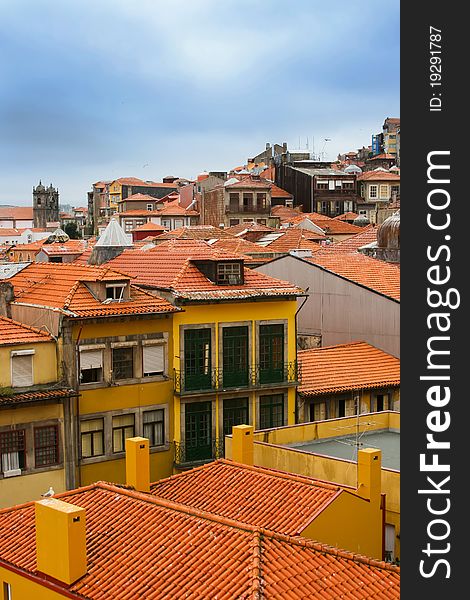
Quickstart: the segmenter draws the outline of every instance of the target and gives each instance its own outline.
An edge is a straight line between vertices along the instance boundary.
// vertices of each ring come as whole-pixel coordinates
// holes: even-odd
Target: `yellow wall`
[[[1,566],[0,567],[0,590],[3,594],[3,582],[9,583],[11,587],[11,592],[12,600],[26,600],[30,599],[39,600],[63,600],[64,596],[42,585],[36,583]]]
[[[251,321],[251,363],[255,365],[258,361],[256,354],[256,322],[270,320],[288,320],[287,355],[284,362],[291,362],[296,360],[295,314],[297,307],[296,301],[279,300],[273,301],[238,303],[195,305],[184,306],[185,312],[175,314],[173,318],[174,353],[174,367],[177,371],[181,371],[182,367],[180,359],[180,325],[209,324],[214,324],[216,332],[215,341],[215,361],[214,368],[223,366],[218,363],[219,357],[219,343],[218,328],[220,324]],[[289,387],[287,395],[288,424],[295,424],[295,387]],[[201,396],[200,401],[216,398],[216,437],[220,438],[222,433],[219,429],[220,396],[214,393]],[[250,391],[244,394],[249,397],[253,419],[256,412],[255,408],[256,396],[259,392],[269,394],[271,388],[264,386],[262,390]],[[180,397],[175,394],[175,423],[180,423],[181,410]],[[177,426],[175,432],[175,441],[181,441],[181,432]],[[278,389],[282,387],[273,385],[272,388]]]
[[[303,537],[320,541],[327,544],[378,559],[382,561],[382,513],[380,509],[380,504],[375,504],[346,492],[341,495],[315,518],[313,522],[301,533]]]
[[[33,357],[33,372],[34,384],[42,384],[57,381],[57,375],[56,342],[47,342],[6,346],[0,346],[0,364],[2,367],[0,370],[0,387],[11,387],[11,361],[11,351],[32,350],[36,351]]]
[[[151,481],[172,475],[173,471],[173,449],[171,443],[174,437],[173,383],[172,379],[173,369],[172,317],[164,318],[141,320],[131,320],[123,322],[102,321],[98,323],[75,327],[73,333],[74,340],[86,344],[87,339],[122,336],[161,332],[168,332],[168,374],[170,379],[163,381],[150,381],[143,383],[139,382],[128,385],[116,385],[87,389],[82,385],[79,407],[80,416],[101,413],[108,411],[149,406],[159,404],[169,404],[169,430],[166,435],[170,441],[170,447],[167,451],[150,452]],[[123,457],[115,460],[104,460],[81,465],[78,477],[78,485],[86,485],[101,480],[125,484],[125,461]]]
[[[65,472],[63,468],[59,469],[54,469],[0,479],[0,508],[40,499],[41,495],[52,486],[56,494],[65,491]],[[32,406],[19,406],[0,409],[0,427],[21,425],[32,423],[39,424],[43,421],[63,419],[63,408],[61,403],[52,403],[50,404],[36,404]],[[61,431],[62,453],[63,457],[63,435]]]
[[[266,467],[304,475],[356,488],[357,484],[356,462],[324,456],[286,447],[287,444],[299,443],[338,436],[338,427],[340,422],[342,435],[349,435],[355,432],[356,417],[333,419],[255,432],[254,437],[254,464]],[[396,534],[400,535],[400,472],[389,469],[381,468],[381,490],[386,496],[386,522],[395,525]],[[367,430],[394,429],[400,431],[400,413],[387,411],[379,413],[373,413],[374,420]],[[232,458],[232,438],[228,435],[225,439],[225,457]],[[398,537],[395,542],[395,556],[400,557],[400,542]],[[360,420],[370,422],[370,415],[360,415]]]

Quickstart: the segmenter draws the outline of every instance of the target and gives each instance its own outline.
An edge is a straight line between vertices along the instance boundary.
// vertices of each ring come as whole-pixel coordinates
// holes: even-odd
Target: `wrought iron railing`
[[[174,391],[178,394],[207,393],[242,388],[247,389],[273,385],[296,385],[300,383],[301,377],[300,365],[295,360],[278,367],[272,366],[267,367],[259,364],[243,369],[231,370],[220,368],[209,369],[202,373],[185,373],[174,369]]]
[[[189,442],[174,442],[175,453],[174,454],[174,461],[175,465],[180,465],[189,464],[197,462],[207,462],[224,457],[224,444],[223,440],[215,439],[213,440],[209,440],[207,444],[200,443],[193,444]]]

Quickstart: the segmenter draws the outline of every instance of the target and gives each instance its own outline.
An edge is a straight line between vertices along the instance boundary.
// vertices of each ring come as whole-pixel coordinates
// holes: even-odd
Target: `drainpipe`
[[[78,482],[78,487],[81,487],[81,479],[80,438],[80,415],[79,396],[77,396],[76,401],[76,419],[77,427],[76,444],[77,452]],[[78,345],[83,327],[83,324],[80,328],[75,345],[76,353],[75,352],[76,366],[76,376],[77,386],[79,389],[80,381],[79,377],[80,369],[80,362],[79,349]]]

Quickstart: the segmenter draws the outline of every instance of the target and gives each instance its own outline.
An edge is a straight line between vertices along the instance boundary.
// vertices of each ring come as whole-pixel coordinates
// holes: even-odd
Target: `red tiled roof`
[[[10,236],[15,236],[20,235],[20,233],[18,229],[14,228],[8,228],[0,227],[0,235],[1,237]]]
[[[358,252],[346,254],[325,251],[316,253],[310,258],[304,259],[346,279],[398,301],[400,300],[400,269],[396,265],[375,259]]]
[[[362,246],[376,242],[378,226],[370,225],[362,228],[364,230],[360,233],[347,239],[322,247],[321,252],[327,253],[338,253],[349,254],[355,252]]]
[[[241,260],[240,255],[219,250],[201,242],[199,246],[179,244],[179,240],[173,240],[165,247],[161,244],[147,252],[132,250],[126,250],[108,263],[110,267],[134,275],[136,284],[157,288],[170,289],[176,298],[198,301],[215,299],[222,300],[248,299],[254,297],[290,296],[302,294],[301,290],[289,282],[279,280],[247,268],[244,269],[244,283],[239,285],[218,285],[209,280],[192,261],[201,260]]]
[[[261,248],[260,246],[255,243],[251,242],[240,237],[233,238],[235,239],[226,238],[217,240],[213,243],[211,243],[211,247],[225,250],[232,253],[238,253],[242,255],[254,255],[266,252],[266,249]]]
[[[139,187],[147,187],[170,188],[175,189],[179,186],[173,183],[156,182],[150,181],[145,181],[138,178],[130,177],[118,178],[120,179],[113,180],[112,184],[117,183],[123,185]]]
[[[4,219],[29,220],[33,220],[33,208],[28,206],[24,207],[0,207],[0,219]]]
[[[300,535],[308,524],[341,493],[345,493],[340,486],[324,482],[308,477],[256,466],[250,466],[223,459],[215,461],[180,474],[159,481],[151,485],[151,493],[162,498],[247,524],[257,526],[287,535]]]
[[[247,223],[240,223],[236,225],[229,227],[225,229],[226,232],[236,236],[242,236],[246,232],[254,232],[252,231],[261,232],[269,232],[278,231],[275,228],[264,225],[259,224],[255,222],[251,222]]]
[[[153,197],[149,195],[140,193],[136,193],[136,194],[131,195],[126,198],[119,201],[119,203],[130,201],[136,201],[143,202],[141,201],[154,202],[160,202],[161,200]]]
[[[50,263],[32,263],[8,280],[14,285],[15,303],[20,304],[24,303],[58,309],[71,317],[78,317],[87,318],[125,314],[146,314],[172,312],[179,310],[165,300],[150,294],[131,284],[131,299],[120,302],[103,303],[96,299],[85,284],[86,282],[109,281],[129,281],[131,277],[106,266],[88,266],[71,263],[64,264]]]
[[[281,205],[276,205],[271,208],[271,214],[274,216],[280,216],[281,220],[299,216],[303,214],[300,210],[288,207]]]
[[[324,235],[311,230],[293,227],[284,230],[282,229],[276,231],[281,235],[265,246],[263,238],[257,244],[271,252],[280,252],[287,253],[294,249],[309,249],[313,251],[317,251],[321,249],[321,246],[313,241],[327,239]]]
[[[38,402],[51,400],[78,395],[73,389],[66,388],[54,389],[39,389],[35,391],[31,391],[11,394],[7,395],[0,395],[0,406],[13,406],[38,401]]]
[[[262,178],[254,178],[250,175],[243,176],[239,181],[223,186],[226,188],[261,188],[266,189],[271,188],[273,184],[269,181]]]
[[[134,232],[139,231],[167,231],[167,228],[164,227],[156,223],[149,221],[131,230]]]
[[[374,170],[370,171],[367,171],[361,174],[357,177],[358,181],[400,181],[400,175],[394,172],[379,171]]]
[[[105,597],[114,599],[143,598],[150,600],[169,598],[216,598],[222,600],[242,599],[296,600],[311,598],[357,600],[399,599],[400,569],[382,562],[307,540],[278,534],[132,490],[100,482],[93,485],[58,494],[54,497],[85,509],[87,529],[87,573],[71,585],[54,582],[73,597],[100,600]],[[34,502],[0,511],[0,564],[4,567],[13,566],[44,586],[52,585],[37,572],[34,526]]]
[[[73,254],[74,255],[78,255],[84,252],[87,248],[87,243],[83,240],[69,240],[66,242],[55,242],[48,244],[44,243],[41,248],[41,251],[50,256],[56,256]]]
[[[54,341],[51,335],[42,330],[23,324],[8,318],[0,316],[0,346],[22,344],[27,343],[27,344],[43,342],[50,342]]]
[[[359,216],[357,213],[351,212],[346,212],[348,213],[344,213],[333,218],[337,220],[346,221],[353,220]]]
[[[330,393],[337,393],[352,390],[400,386],[400,360],[393,356],[365,342],[352,343],[299,351],[298,358],[302,371],[302,382],[298,389],[300,393],[306,396],[315,396]]]
[[[290,193],[274,184],[273,184],[271,188],[271,197],[274,198],[293,198],[293,195]]]
[[[159,240],[179,239],[183,240],[184,239],[205,240],[227,238],[233,239],[235,237],[227,230],[209,225],[196,225],[192,226],[187,226],[172,230],[160,236]]]
[[[376,155],[372,157],[369,159],[367,159],[371,161],[374,160],[396,160],[396,156],[392,154],[382,153],[383,154]]]
[[[306,218],[319,227],[327,234],[335,235],[359,233],[362,229],[359,227],[346,222],[325,216],[318,213],[302,213],[299,215],[292,218],[282,219],[282,224],[291,223],[294,225],[300,225]]]

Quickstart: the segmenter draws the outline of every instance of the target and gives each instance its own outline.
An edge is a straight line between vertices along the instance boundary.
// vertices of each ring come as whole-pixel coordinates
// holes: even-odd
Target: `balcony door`
[[[199,402],[197,403],[188,403],[185,407],[185,461],[190,462],[209,459],[212,458],[212,409],[211,402]]]
[[[259,332],[260,372],[259,370],[260,384],[282,382],[284,378],[284,327],[281,323],[271,325],[260,325]]]
[[[187,329],[184,333],[184,390],[200,390],[211,389],[211,328],[202,328],[200,329]]]
[[[223,388],[248,386],[249,363],[248,358],[248,326],[235,326],[233,327],[225,327],[223,330]]]
[[[248,425],[249,421],[248,398],[236,398],[234,399],[224,399],[223,404],[223,422],[224,440],[226,435],[232,435],[232,427],[238,425]]]

